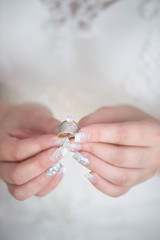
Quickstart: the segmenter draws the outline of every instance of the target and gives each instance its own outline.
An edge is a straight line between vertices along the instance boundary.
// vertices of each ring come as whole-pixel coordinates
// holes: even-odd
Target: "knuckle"
[[[115,166],[124,166],[125,158],[124,160],[124,155],[123,151],[118,148],[118,150],[117,148],[111,158],[112,164]]]
[[[121,174],[120,172],[118,176],[117,174],[116,183],[121,186],[125,186],[128,185],[129,179],[128,175],[125,171],[125,174],[123,171]]]
[[[119,189],[117,190],[113,193],[112,192],[112,197],[117,198],[125,194],[127,192],[122,189]]]
[[[95,154],[95,145],[91,143],[90,145],[89,143],[88,149],[89,147],[89,152],[93,154],[94,156]]]
[[[41,192],[43,193],[40,192],[35,195],[37,197],[41,198],[48,195],[53,189],[50,189],[50,190],[46,192]],[[53,188],[53,187],[52,186],[52,188]]]
[[[13,147],[12,152],[11,154],[13,159],[17,161],[20,161],[22,158],[22,154],[23,154],[19,146],[17,145],[19,144],[17,144]]]
[[[41,198],[45,196],[45,194],[39,193],[38,193],[34,196]]]
[[[127,141],[128,137],[128,132],[126,128],[122,126],[120,126],[119,128],[118,126],[117,137],[116,135],[117,139],[118,144],[119,143],[123,143]]]
[[[47,165],[48,164],[46,160],[47,158],[46,154],[44,153],[43,152],[40,156],[39,155],[37,159],[34,159],[36,160],[32,163],[35,165],[35,169],[45,170]]]
[[[142,166],[145,159],[144,160],[144,156],[143,153],[139,152],[137,152],[136,154],[135,152],[136,165],[141,167]],[[147,162],[146,164],[148,164]]]
[[[96,128],[95,126],[93,133],[94,131],[95,139],[95,140],[100,141],[98,140],[102,139],[102,133],[100,128]]]
[[[119,192],[115,192],[114,194],[113,192],[111,196],[115,198],[117,198],[121,196],[122,194],[123,196],[123,194]]]
[[[15,199],[19,201],[23,201],[27,199],[26,198],[22,193],[18,187],[14,187],[12,191],[12,195]]]
[[[16,185],[22,185],[24,183],[23,180],[23,176],[20,170],[18,169],[20,168],[15,168],[12,172],[10,178],[11,176],[11,181]]]

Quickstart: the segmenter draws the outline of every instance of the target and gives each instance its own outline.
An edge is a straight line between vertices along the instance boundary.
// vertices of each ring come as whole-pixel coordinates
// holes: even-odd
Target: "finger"
[[[34,131],[32,132],[49,133],[57,133],[57,129],[56,128],[59,123],[59,121],[53,117],[53,115],[49,108],[43,105],[35,103],[30,103],[32,104],[24,104],[18,107],[21,108],[18,110],[24,112],[25,117],[28,113],[28,118],[24,118],[22,122],[21,120],[20,123],[19,127],[23,129],[25,128]]]
[[[47,185],[36,194],[37,197],[42,197],[48,194],[54,189],[55,189],[60,182],[64,175],[66,170],[64,169],[66,168],[62,167],[59,172],[55,177],[55,178],[50,181]],[[58,177],[58,181],[57,179]]]
[[[104,179],[104,178],[93,172],[90,173],[85,175],[90,181],[94,186],[96,188],[100,191],[109,196],[114,197],[119,197],[127,192],[128,192],[129,188],[124,187],[115,185],[108,181]]]
[[[24,107],[29,115],[27,119],[24,119],[24,121],[22,121],[22,129],[27,128],[33,131],[34,132],[47,133],[45,134],[52,133],[57,133],[57,128],[60,123],[61,122],[54,118],[52,113],[48,108],[43,105],[39,104],[27,104],[27,106],[24,106]]]
[[[116,185],[121,186],[130,187],[135,185],[147,179],[149,175],[148,170],[140,169],[128,169],[124,168],[116,167],[101,160],[91,154],[87,152],[80,152],[83,154],[82,157],[79,153],[77,158],[76,154],[72,157],[75,158],[80,164],[81,162],[83,166],[84,165],[89,169],[98,174],[108,181]],[[85,156],[87,156],[88,160],[88,165],[85,161]]]
[[[32,180],[23,185],[17,186],[18,185],[6,184],[8,185],[8,189],[12,196],[16,199],[20,201],[26,200],[27,199],[34,195],[35,195],[39,192],[51,181],[55,181],[55,187],[58,185],[62,178],[62,176],[58,177],[58,173],[55,175],[51,177],[46,176],[46,172],[43,173]]]
[[[149,149],[151,148],[125,147],[116,145],[101,143],[82,143],[81,146],[81,151],[85,151],[90,153],[100,159],[108,163],[118,167],[133,168],[143,168],[150,167],[153,165],[153,161],[150,161],[154,159],[153,152]]]
[[[18,164],[15,162],[0,162],[0,179],[1,179],[6,182],[9,183],[14,184],[14,180],[13,182],[12,175],[14,170]]]
[[[28,127],[35,132],[35,131],[47,134],[53,133],[57,133],[58,126],[60,123],[60,121],[54,118],[51,111],[47,108],[44,106],[39,105],[37,109],[38,110],[34,109],[33,110],[29,119],[29,123],[28,121],[25,123],[27,127]]]
[[[3,161],[20,161],[31,157],[39,153],[40,152],[52,147],[54,143],[55,140],[57,139],[55,135],[50,134],[46,135],[38,136],[26,139],[19,140],[19,139],[13,137],[9,137],[7,134],[3,133],[0,137],[0,160]]]
[[[79,126],[82,127],[86,126],[87,125],[98,123],[112,123],[116,122],[133,121],[141,120],[147,118],[151,117],[146,113],[132,106],[126,105],[122,105],[120,106],[116,106],[102,107],[93,113],[86,116],[79,121]]]
[[[35,122],[35,126],[33,125],[32,127],[33,129],[38,131],[39,132],[43,133],[48,134],[52,133],[57,134],[58,130],[58,126],[60,125],[60,121],[52,117],[43,117],[45,118],[41,119],[41,121],[40,121],[36,124]]]
[[[36,134],[31,131],[30,131],[27,129],[19,130],[21,129],[6,129],[5,132],[11,137],[17,138],[20,139],[30,138],[34,136],[34,135],[36,136],[40,134]]]
[[[63,157],[62,152],[55,148],[51,148],[53,149],[46,150],[32,158],[26,160],[18,163],[4,162],[0,162],[0,178],[7,182],[12,184],[21,185],[29,181],[42,173],[46,170],[52,165],[58,161]]]
[[[150,146],[154,144],[158,144],[160,141],[160,130],[159,125],[156,121],[148,120],[149,121],[127,122],[120,123],[102,124],[94,124],[80,129],[79,133],[75,133],[75,141],[78,142],[97,142],[110,143],[119,145],[138,146]]]

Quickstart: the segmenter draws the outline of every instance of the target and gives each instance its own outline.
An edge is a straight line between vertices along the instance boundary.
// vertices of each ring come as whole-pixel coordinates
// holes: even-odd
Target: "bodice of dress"
[[[160,0],[121,0],[117,1],[79,0],[75,1],[43,0],[17,0],[11,1],[0,0],[0,98],[17,102],[36,101],[47,104],[60,120],[64,120],[67,114],[73,114],[77,120],[101,106],[114,104],[127,103],[140,107],[158,117],[160,116],[160,90],[159,86],[160,66]],[[28,240],[32,238],[38,240],[49,240],[54,238],[58,240],[67,239],[85,240],[90,239],[113,240],[122,239],[151,239],[158,240],[159,222],[160,203],[159,179],[155,178],[138,186],[126,195],[119,199],[110,198],[99,192],[90,185],[82,175],[88,170],[74,162],[69,154],[62,162],[68,169],[65,178],[57,189],[47,197],[43,199],[32,198],[23,203],[17,202],[9,196],[5,187],[1,183],[0,206],[0,233],[4,239],[10,240],[19,239]],[[6,225],[10,230],[7,236]]]
[[[133,1],[75,1],[37,1],[17,1],[13,4],[10,2],[1,1],[0,27],[1,29],[0,46],[1,80],[4,90],[0,93],[7,98],[6,89],[10,98],[19,101],[19,99],[27,101],[29,99],[42,102],[49,105],[58,117],[63,117],[68,112],[74,112],[78,108],[80,112],[75,114],[78,118],[102,105],[106,105],[120,103],[127,103],[136,104],[137,98],[141,107],[148,110],[148,104],[151,106],[149,111],[154,114],[159,106],[159,88],[157,87],[159,83],[159,64],[160,60],[159,47],[159,40],[160,36],[159,27],[159,0]],[[30,90],[30,86],[36,88],[37,95]],[[58,110],[64,108],[64,115]],[[99,92],[98,102],[95,95]],[[83,18],[85,24],[79,24]],[[62,16],[65,18],[62,22]]]

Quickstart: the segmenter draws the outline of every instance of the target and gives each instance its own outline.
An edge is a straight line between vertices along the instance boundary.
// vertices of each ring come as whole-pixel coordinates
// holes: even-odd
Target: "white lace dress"
[[[73,114],[77,120],[101,106],[114,104],[127,103],[137,106],[160,118],[160,0],[126,0],[112,1],[85,0],[69,1],[43,0],[13,0],[0,0],[0,95],[1,99],[8,99],[15,102],[38,101],[50,107],[58,119],[64,120],[67,114]],[[159,225],[160,219],[160,179],[156,177],[131,189],[126,195],[116,199],[107,196],[95,189],[83,176],[88,170],[74,161],[70,153],[62,161],[68,170],[63,180],[56,190],[46,197],[41,199],[35,197],[23,202],[19,202],[13,199],[9,194],[4,183],[0,182],[0,239],[7,240],[15,240],[19,239],[28,240],[72,239],[81,240],[96,239],[106,240],[129,239],[158,240],[160,235]]]

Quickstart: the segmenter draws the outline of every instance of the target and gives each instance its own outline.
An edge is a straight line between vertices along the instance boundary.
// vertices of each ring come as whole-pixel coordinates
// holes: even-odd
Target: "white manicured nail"
[[[79,132],[81,133],[76,133],[75,136],[75,142],[84,142],[88,140],[89,140],[90,136],[90,133],[88,132]]]
[[[57,147],[55,146],[60,146],[66,143],[69,143],[70,142],[68,138],[69,137],[66,137],[62,138],[57,138],[52,141],[52,146],[55,147],[53,146]]]
[[[73,155],[73,158],[78,162],[84,165],[88,165],[90,162],[89,158],[85,155],[81,153],[77,152]]]
[[[77,152],[81,150],[81,144],[79,143],[71,143],[69,149],[70,147],[70,151],[74,152],[77,151]]]
[[[54,152],[51,152],[50,156],[50,160],[53,162],[55,162],[61,159],[68,153],[68,149],[64,146],[62,146],[60,147],[55,150],[52,151]]]
[[[84,177],[85,177],[91,182],[95,184],[97,181],[96,177],[90,173],[86,173],[85,175],[84,173]]]
[[[63,176],[64,176],[67,171],[67,168],[64,166],[63,165],[57,174],[57,178],[58,176],[59,178]]]
[[[54,164],[47,170],[46,175],[48,176],[52,176],[56,174],[62,167],[62,164],[60,162],[56,162],[58,163]]]

